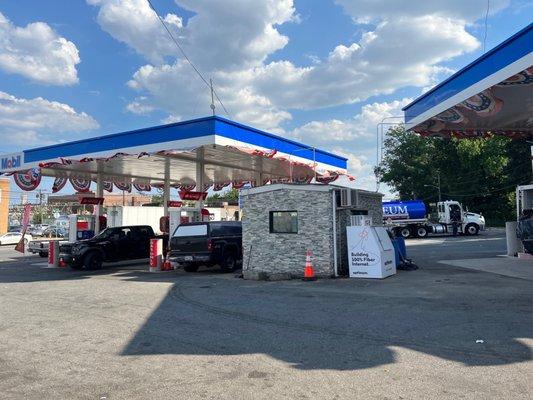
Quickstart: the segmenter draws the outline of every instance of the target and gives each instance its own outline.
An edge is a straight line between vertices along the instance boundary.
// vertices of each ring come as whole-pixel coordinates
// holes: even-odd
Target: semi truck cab
[[[459,222],[460,226],[460,232],[469,235],[476,235],[481,230],[485,229],[485,218],[480,214],[473,213],[463,209],[462,204],[456,201],[450,200],[437,203],[438,219],[438,223],[448,226],[453,224],[452,214],[454,207],[459,210],[461,218]]]

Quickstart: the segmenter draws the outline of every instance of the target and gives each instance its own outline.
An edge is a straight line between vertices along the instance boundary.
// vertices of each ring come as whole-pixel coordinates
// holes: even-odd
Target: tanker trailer
[[[417,200],[409,200],[407,201],[397,201],[385,202],[382,204],[384,225],[392,229],[397,236],[401,236],[405,238],[412,237],[425,238],[429,233],[438,234],[444,234],[453,232],[453,224],[456,224],[458,233],[468,235],[477,235],[479,231],[485,229],[485,221],[482,215],[464,211],[462,206],[459,202],[451,200],[437,202],[438,220],[432,221],[428,218],[426,207],[423,201]],[[451,218],[455,211],[460,218]]]

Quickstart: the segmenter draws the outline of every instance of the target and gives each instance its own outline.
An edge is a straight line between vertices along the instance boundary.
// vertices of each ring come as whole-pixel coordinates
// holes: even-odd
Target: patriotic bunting
[[[91,183],[91,180],[89,179],[80,178],[76,177],[70,177],[70,182],[73,187],[77,192],[81,192],[81,193],[89,191]]]
[[[339,174],[335,173],[330,173],[332,174],[317,175],[316,181],[319,183],[326,184],[328,184],[335,181],[339,176]]]
[[[115,181],[114,183],[118,190],[127,191],[127,192],[131,192],[132,187],[131,183],[127,182],[119,181]]]
[[[226,182],[222,183],[216,183],[213,185],[213,189],[214,191],[218,191],[222,190],[222,189],[230,184],[230,182]]]
[[[13,174],[14,180],[19,188],[25,191],[30,191],[36,189],[39,185],[41,181],[41,177],[40,173],[36,175],[29,170],[29,171],[17,173]]]
[[[143,183],[135,182],[137,183],[133,183],[133,185],[137,191],[143,192],[144,191],[148,192],[151,191],[151,187],[149,183]]]
[[[109,181],[104,181],[103,184],[103,189],[108,192],[111,193],[113,190],[113,182]]]
[[[68,180],[69,179],[65,176],[61,176],[63,177],[56,177],[53,184],[52,188],[52,192],[55,193],[59,192],[66,184]]]

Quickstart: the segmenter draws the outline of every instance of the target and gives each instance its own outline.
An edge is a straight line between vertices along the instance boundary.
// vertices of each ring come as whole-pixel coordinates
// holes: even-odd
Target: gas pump
[[[69,217],[69,242],[73,242],[86,239],[92,238],[95,234],[95,215],[86,215],[70,214]],[[106,217],[100,216],[100,228],[105,229],[107,221]]]
[[[162,217],[160,221],[160,228],[162,232],[168,233],[171,235],[180,224],[195,222],[209,222],[209,211],[204,208],[200,209],[193,207],[174,207],[169,209],[169,217]]]

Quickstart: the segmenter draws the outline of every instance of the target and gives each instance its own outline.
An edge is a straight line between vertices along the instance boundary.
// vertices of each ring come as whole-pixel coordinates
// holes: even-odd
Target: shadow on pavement
[[[531,349],[516,338],[532,338],[533,322],[531,315],[531,290],[520,283],[520,290],[496,291],[501,298],[493,297],[494,292],[479,294],[469,285],[435,284],[437,293],[429,292],[422,287],[410,287],[408,272],[395,277],[403,280],[399,286],[392,279],[379,282],[372,282],[367,286],[354,286],[350,280],[322,281],[311,285],[301,282],[251,282],[234,279],[203,279],[199,276],[188,276],[173,286],[166,297],[124,349],[122,355],[180,354],[197,355],[237,355],[263,353],[290,364],[299,369],[359,370],[395,362],[395,347],[400,347],[470,366],[485,366],[517,363],[531,360]],[[397,286],[393,291],[388,288],[388,282]]]

